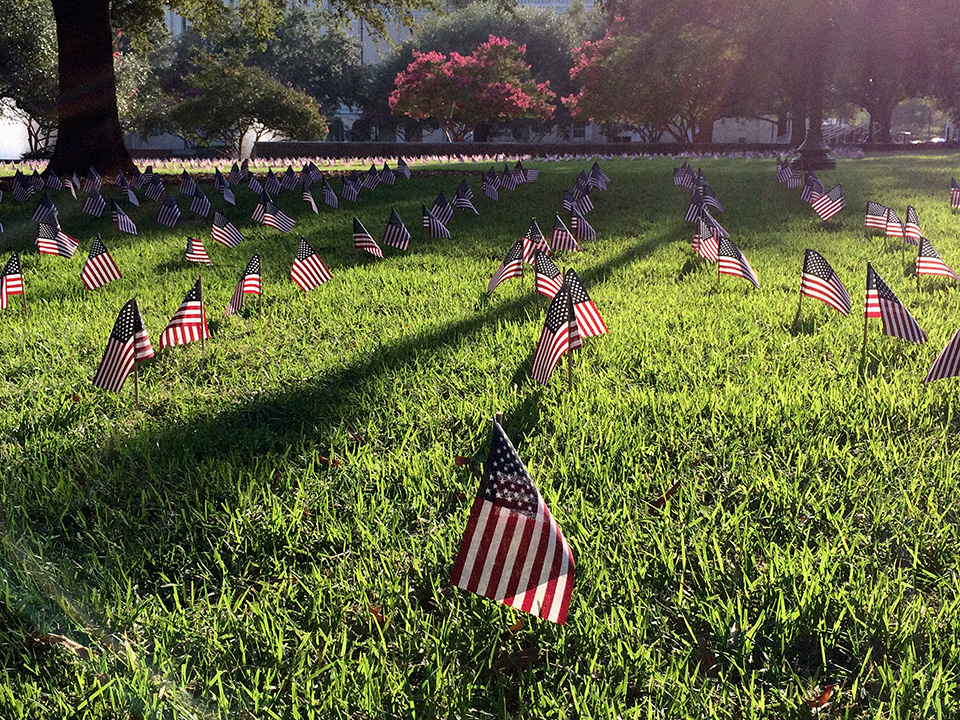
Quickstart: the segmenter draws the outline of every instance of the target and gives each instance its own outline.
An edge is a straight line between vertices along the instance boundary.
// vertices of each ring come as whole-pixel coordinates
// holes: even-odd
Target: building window
[[[581,122],[573,123],[573,139],[585,139],[586,135],[586,123]]]

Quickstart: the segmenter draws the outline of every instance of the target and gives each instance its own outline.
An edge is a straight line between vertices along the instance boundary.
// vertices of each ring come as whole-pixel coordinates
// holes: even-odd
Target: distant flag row
[[[809,204],[822,221],[827,221],[842,211],[845,207],[845,201],[841,184],[837,184],[829,190],[825,190],[821,182],[812,169],[802,173],[796,169],[792,168],[788,162],[778,157],[777,162],[777,179],[779,183],[784,184],[790,189],[801,188],[800,199]]]

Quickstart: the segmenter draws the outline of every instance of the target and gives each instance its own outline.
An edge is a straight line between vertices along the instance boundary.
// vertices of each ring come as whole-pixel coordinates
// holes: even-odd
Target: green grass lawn
[[[33,203],[0,202],[1,247],[22,250],[29,317],[15,299],[0,316],[0,468],[0,718],[191,718],[467,717],[808,718],[806,701],[836,685],[826,717],[907,718],[955,716],[960,665],[958,379],[920,385],[929,365],[960,325],[960,295],[954,283],[926,278],[919,290],[897,245],[863,236],[863,207],[872,198],[898,210],[915,205],[925,233],[946,261],[960,269],[960,221],[947,205],[954,155],[846,159],[820,179],[845,186],[847,210],[824,225],[794,191],[776,184],[774,160],[708,159],[698,162],[728,210],[719,219],[756,269],[761,289],[692,258],[685,191],[672,187],[670,158],[600,162],[612,181],[589,216],[601,239],[556,259],[580,274],[611,330],[576,353],[573,389],[559,371],[545,389],[531,381],[528,368],[546,308],[532,293],[532,276],[506,282],[487,300],[486,282],[534,215],[548,234],[562,194],[590,162],[536,163],[541,179],[491,201],[479,193],[478,165],[442,166],[463,173],[424,175],[311,215],[297,193],[281,193],[277,203],[299,221],[289,236],[248,221],[255,199],[244,187],[234,210],[204,188],[247,237],[232,251],[209,241],[209,225],[187,212],[175,232],[156,226],[157,203],[145,199],[129,213],[142,234],[120,236],[108,219],[84,216],[67,192],[55,194],[64,229],[82,243],[72,260],[35,254]],[[573,549],[577,576],[568,622],[562,628],[450,587],[447,578],[478,482],[454,457],[485,458],[492,415],[497,412]],[[203,237],[214,267],[202,269],[211,340],[161,351],[140,369],[140,406],[130,380],[118,396],[90,384],[120,306],[136,295],[155,349],[161,332],[201,270],[182,259],[187,235]],[[927,346],[884,337],[872,319],[861,363],[863,287],[869,260],[928,332]],[[851,292],[854,309],[849,319],[808,298],[797,320],[800,267],[806,246],[823,253]],[[469,172],[480,217],[456,211],[449,240],[429,240],[420,226],[420,205],[452,191]],[[354,213],[379,241],[393,205],[414,235],[410,251],[377,260],[351,249]],[[299,234],[305,235],[334,273],[331,282],[305,295],[288,278]],[[222,312],[251,254],[263,253],[264,317],[249,303],[241,319]],[[93,293],[80,285],[80,268],[98,231],[125,275]],[[97,651],[90,657],[39,638],[53,632]],[[679,490],[660,511],[648,504],[679,480]]]

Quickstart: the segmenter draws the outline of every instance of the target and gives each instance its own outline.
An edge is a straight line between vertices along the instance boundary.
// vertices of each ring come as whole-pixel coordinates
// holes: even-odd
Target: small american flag
[[[535,284],[536,292],[552,299],[562,287],[564,280],[562,275],[559,270],[547,254],[539,250],[536,252],[534,265],[535,273]]]
[[[60,178],[51,170],[49,166],[40,174],[43,177],[46,188],[51,190],[58,191],[63,188],[63,184]]]
[[[588,294],[580,278],[573,269],[567,269],[564,281],[569,289],[571,302],[576,319],[581,339],[608,333],[608,329],[598,310]]]
[[[6,309],[10,296],[24,294],[23,273],[19,253],[13,253],[0,274],[0,309]]]
[[[136,362],[140,362],[153,357],[154,352],[135,298],[124,305],[119,314],[109,338],[103,357],[92,381],[94,386],[117,393],[121,390],[126,379],[133,370]]]
[[[36,242],[40,254],[56,255],[68,258],[72,257],[78,248],[78,243],[75,239],[63,232],[55,218],[53,223],[46,221],[38,223]]]
[[[325,204],[335,209],[338,207],[338,198],[326,179],[323,179],[322,184],[323,198]]]
[[[430,211],[426,207],[422,205],[422,211],[424,227],[428,228],[428,234],[430,238],[435,238],[440,237],[450,239],[451,235],[446,226]]]
[[[298,178],[296,173],[291,166],[289,166],[285,172],[281,181],[281,188],[285,190],[291,191],[295,189],[298,183]]]
[[[904,238],[905,234],[905,229],[902,221],[892,208],[887,208],[887,213],[885,227],[885,235],[888,237]]]
[[[474,501],[452,570],[450,581],[452,585],[559,624],[565,624],[574,584],[574,560],[572,552],[518,454],[501,426],[495,420],[490,449],[478,494]]]
[[[960,375],[960,330],[958,330],[935,360],[923,381],[925,383],[940,379],[952,377]]]
[[[148,165],[140,178],[142,186],[148,185],[153,182],[154,178],[154,174],[153,170],[152,165]],[[93,171],[92,167],[90,171]]]
[[[488,295],[492,293],[502,282],[508,279],[518,277],[523,277],[523,263],[524,241],[519,239],[510,249],[505,256],[500,266],[491,278],[488,284]]]
[[[248,189],[255,194],[260,195],[264,190],[263,186],[256,177],[255,175],[251,174],[248,179]]]
[[[505,163],[500,180],[500,186],[509,190],[515,190],[517,186],[517,180],[510,168]]]
[[[954,209],[960,208],[960,186],[954,178],[951,178],[950,201],[950,207]]]
[[[175,227],[181,216],[181,212],[172,196],[168,194],[165,198],[159,210],[157,218],[157,223],[163,226],[172,228]]]
[[[405,251],[409,248],[411,236],[409,232],[404,225],[396,210],[392,207],[390,217],[387,223],[383,238],[383,244],[389,246]]]
[[[301,184],[301,199],[309,205],[313,213],[318,214],[318,208],[310,190],[310,185],[305,182]]]
[[[513,169],[512,173],[514,177],[514,181],[518,184],[522,184],[527,182],[526,173],[522,165],[521,161],[518,160]]]
[[[323,262],[306,240],[301,236],[291,272],[290,277],[302,290],[306,292],[331,279],[331,274]]]
[[[443,191],[441,190],[431,209],[431,213],[444,225],[448,224],[453,215],[454,211]],[[424,227],[428,227],[426,216],[424,219]]]
[[[20,170],[16,170],[15,176],[12,187],[15,200],[19,203],[23,203],[35,193],[35,189],[28,179],[24,176]]]
[[[290,232],[293,228],[296,221],[289,217],[278,208],[271,198],[269,193],[265,191],[260,196],[251,216],[254,221],[259,222],[266,226],[275,228],[285,233]]]
[[[231,167],[228,179],[229,184],[236,185],[242,181],[242,173],[240,168],[236,162],[234,162]]]
[[[131,185],[128,185],[120,190],[126,195],[127,201],[131,203],[134,207],[139,207],[139,200],[136,195]]]
[[[273,172],[272,169],[269,169],[262,188],[271,196],[277,195],[281,189],[281,185],[280,181]]]
[[[382,250],[356,216],[353,221],[353,236],[355,249],[362,250],[380,258],[384,257]]]
[[[210,201],[197,184],[192,192],[191,197],[190,211],[203,217],[207,217],[212,209],[212,206]]]
[[[941,258],[928,239],[921,237],[919,243],[918,256],[917,254],[915,269],[918,276],[923,275],[942,276],[949,277],[960,282],[960,278]]]
[[[865,214],[865,219],[864,224],[865,230],[873,229],[877,229],[885,231],[887,226],[887,221],[888,207],[874,201],[868,201]]]
[[[695,223],[699,220],[702,214],[705,210],[702,196],[694,195],[685,213],[684,218],[685,222]]]
[[[690,166],[685,162],[679,167],[673,169],[673,182],[674,186],[692,188],[695,180],[695,174]],[[779,159],[778,157],[778,170],[779,168]]]
[[[171,347],[201,340],[210,337],[207,325],[202,290],[202,278],[198,280],[187,295],[161,335],[160,344],[161,348]]]
[[[736,245],[727,236],[722,236],[718,242],[717,260],[718,266],[718,273],[737,276],[749,280],[756,288],[760,287],[757,277],[747,259]]]
[[[479,214],[472,202],[473,194],[466,180],[464,180],[457,189],[452,202],[453,206],[462,209],[472,210],[475,214]]]
[[[553,250],[568,251],[577,251],[579,248],[576,240],[564,224],[558,214],[555,219],[555,223],[552,234],[551,245]]]
[[[610,180],[602,170],[597,162],[595,161],[591,169],[590,174],[591,185],[601,190],[605,190]]]
[[[92,167],[91,167],[84,179],[83,184],[83,190],[88,191],[95,189],[98,191],[102,188],[102,179],[98,172]]]
[[[809,204],[813,204],[824,192],[824,187],[819,179],[812,170],[806,173],[804,180],[803,187],[801,191],[801,200]]]
[[[788,173],[785,183],[788,189],[794,189],[801,186],[802,179],[802,174],[800,171],[787,167]]]
[[[198,187],[197,184],[185,169],[182,169],[179,191],[182,196],[187,197],[193,196],[195,191]]]
[[[395,174],[389,167],[385,162],[380,173],[381,182],[382,182],[388,185],[394,185],[396,180]]]
[[[96,236],[86,261],[81,271],[81,281],[87,289],[92,290],[103,286],[122,277],[119,269],[100,237]]]
[[[380,182],[380,175],[375,165],[371,165],[366,174],[361,184],[361,187],[372,191],[376,189]]]
[[[95,217],[100,217],[106,207],[105,201],[96,189],[89,192],[82,205],[81,210],[84,213],[89,214]]]
[[[865,308],[865,317],[880,317],[882,322],[882,334],[917,343],[925,343],[927,339],[924,333],[916,321],[874,269],[868,262]]]
[[[116,223],[119,230],[131,234],[137,235],[137,228],[130,218],[125,214],[115,201],[111,200],[111,220]]]
[[[227,247],[231,248],[236,247],[243,240],[243,236],[237,228],[222,214],[215,210],[212,227],[212,239]]]
[[[491,168],[489,172],[482,175],[481,180],[481,189],[487,197],[493,200],[498,200],[499,179],[498,179],[495,171]]]
[[[50,221],[57,222],[58,210],[47,192],[44,192],[32,216],[33,222],[47,220],[50,215]]]
[[[578,240],[597,241],[597,235],[595,230],[578,211],[571,210],[571,231]]]
[[[159,201],[165,192],[165,187],[162,181],[159,177],[155,177],[147,186],[144,193],[153,201]]]
[[[455,196],[459,196],[468,200],[473,200],[474,195],[467,179],[463,179],[457,189]]]
[[[807,248],[803,264],[800,290],[801,294],[821,301],[832,307],[845,316],[849,315],[851,307],[851,300],[847,290],[827,261],[818,252]]]
[[[699,229],[693,240],[692,247],[699,257],[710,262],[718,262],[718,235],[720,235],[716,228],[707,221],[706,217],[701,217],[699,223]]]
[[[845,203],[841,184],[837,184],[828,191],[820,196],[811,205],[814,211],[818,214],[822,221],[828,220],[843,210],[845,206]]]
[[[255,254],[248,263],[245,270],[238,283],[232,296],[225,309],[224,317],[242,311],[244,294],[252,294],[261,297],[261,254]]]
[[[397,168],[400,173],[403,174],[405,178],[410,179],[411,177],[411,172],[407,164],[402,157],[398,157],[397,162]]]
[[[341,197],[346,200],[353,202],[357,201],[359,195],[360,181],[352,177],[344,176],[342,179]]]
[[[144,183],[144,176],[136,165],[134,165],[131,172],[131,178],[130,183],[133,188],[137,189],[141,189]],[[78,180],[75,172],[73,176],[75,182]],[[82,183],[77,186],[82,189]]]
[[[575,188],[572,194],[572,201],[571,210],[577,210],[581,215],[585,215],[594,209],[594,205],[589,194],[589,188],[579,192],[577,188]]]
[[[231,189],[229,184],[225,177],[220,173],[219,169],[215,169],[214,186],[221,194],[225,201],[232,205],[236,204],[235,196]]]
[[[920,227],[918,214],[916,210],[913,206],[907,206],[906,219],[904,225],[904,238],[906,242],[913,245],[917,245],[919,240],[923,235]]]
[[[570,287],[565,283],[554,297],[548,309],[544,326],[534,354],[531,369],[531,376],[542,385],[546,385],[553,371],[563,354],[570,350],[581,348],[582,342],[577,321],[572,305]]]
[[[549,255],[551,250],[538,225],[534,217],[530,223],[522,239],[523,245],[523,261],[528,264],[533,264],[536,250],[540,249]]]
[[[203,245],[201,240],[194,238],[188,238],[186,243],[185,258],[187,261],[202,264],[213,265]]]

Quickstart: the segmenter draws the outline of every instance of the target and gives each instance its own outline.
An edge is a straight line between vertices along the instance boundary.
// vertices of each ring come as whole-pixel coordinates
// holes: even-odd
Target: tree
[[[220,143],[235,157],[241,157],[243,139],[249,133],[253,133],[255,143],[270,131],[288,138],[311,140],[326,134],[327,127],[315,99],[272,78],[260,69],[206,57],[201,60],[201,67],[186,79],[187,92],[185,97],[170,110],[170,115],[180,134],[208,147]]]
[[[555,97],[547,82],[539,83],[531,79],[529,66],[523,61],[525,47],[492,35],[468,57],[452,51],[448,57],[438,52],[421,53],[414,50],[414,61],[396,77],[395,89],[388,99],[393,112],[416,118],[433,118],[441,125],[449,141],[462,142],[474,127],[498,119],[514,119],[527,118],[545,120],[553,115],[552,103]]]
[[[129,154],[124,146],[118,112],[113,57],[113,28],[123,29],[135,39],[146,38],[147,30],[161,22],[166,8],[179,12],[202,34],[221,27],[227,14],[226,4],[218,0],[50,0],[55,18],[58,38],[59,118],[57,144],[50,165],[56,171],[84,171],[92,164],[107,172],[133,166]],[[430,4],[432,0],[332,0],[327,8],[339,23],[352,15],[362,19],[372,31],[385,34],[388,22],[412,23],[412,9]],[[239,4],[242,26],[246,32],[257,38],[266,38],[282,16],[286,0],[244,0]]]

